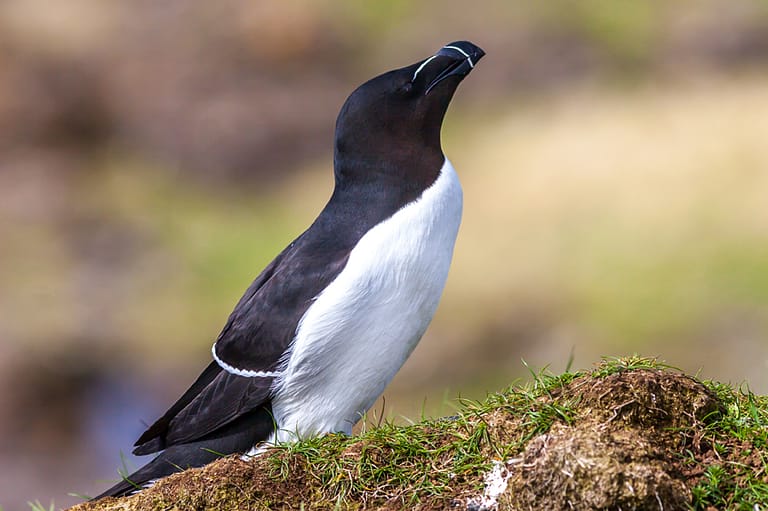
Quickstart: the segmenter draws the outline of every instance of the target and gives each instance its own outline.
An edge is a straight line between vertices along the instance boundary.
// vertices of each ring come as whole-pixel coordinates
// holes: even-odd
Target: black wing
[[[254,281],[236,306],[216,342],[216,354],[222,362],[239,370],[272,372],[277,370],[284,354],[289,348],[299,321],[317,295],[334,279],[345,265],[352,243],[329,243],[328,237],[318,236],[309,230],[288,246]],[[246,414],[269,403],[273,377],[244,377],[224,371],[216,362],[212,362],[178,401],[137,440],[133,454],[143,455],[200,439]]]
[[[134,445],[136,446],[133,453],[137,455],[143,455],[148,454],[162,450],[166,448],[165,439],[170,423],[174,418],[180,412],[196,398],[222,371],[216,362],[212,362],[203,372],[186,392],[182,396],[166,413],[144,432]]]
[[[217,459],[224,453],[246,452],[258,441],[268,437],[274,429],[274,424],[269,407],[262,407],[257,410],[243,416],[202,439],[186,444],[173,446],[167,449],[150,462],[111,488],[99,495],[94,500],[109,496],[117,497],[130,494],[150,482],[190,467],[199,467]]]
[[[285,353],[289,350],[299,321],[316,297],[344,269],[350,252],[366,232],[416,197],[412,189],[403,187],[400,180],[390,183],[345,184],[338,181],[332,197],[313,225],[278,255],[251,284],[232,312],[215,345],[216,354],[223,363],[239,371],[277,371]],[[137,440],[135,454],[147,454],[180,444],[200,440],[260,407],[270,405],[272,377],[244,377],[226,372],[214,361],[200,376],[188,391],[154,424]]]

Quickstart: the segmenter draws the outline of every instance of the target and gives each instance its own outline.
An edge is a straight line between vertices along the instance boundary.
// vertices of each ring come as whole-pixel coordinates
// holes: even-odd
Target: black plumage
[[[270,437],[276,427],[270,405],[278,389],[276,376],[289,353],[299,322],[316,298],[344,269],[351,251],[369,230],[418,198],[438,178],[444,159],[440,143],[440,126],[457,85],[484,52],[469,42],[457,42],[447,46],[430,58],[407,67],[385,73],[363,84],[348,97],[337,119],[334,158],[335,191],[315,222],[285,249],[255,279],[235,307],[215,343],[214,354],[221,363],[211,362],[182,397],[139,437],[133,453],[143,455],[162,451],[155,459],[98,497],[123,495],[148,482],[187,467],[204,465],[222,454],[243,453]],[[259,371],[263,373],[255,378],[236,374]]]

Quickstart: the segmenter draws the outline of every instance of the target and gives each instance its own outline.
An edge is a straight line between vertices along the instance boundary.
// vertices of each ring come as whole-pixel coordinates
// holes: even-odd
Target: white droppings
[[[512,474],[506,466],[522,462],[522,459],[515,458],[506,461],[494,460],[492,469],[484,476],[485,489],[482,496],[468,499],[467,508],[473,511],[494,511],[498,509],[498,499],[506,490],[508,481]]]

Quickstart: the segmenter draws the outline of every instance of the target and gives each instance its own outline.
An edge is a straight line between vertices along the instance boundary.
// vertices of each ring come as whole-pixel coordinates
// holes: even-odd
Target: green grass
[[[309,479],[318,482],[325,499],[340,498],[344,500],[356,499],[372,490],[389,495],[408,495],[403,504],[413,505],[423,500],[451,492],[457,481],[472,481],[475,490],[481,490],[482,475],[491,467],[490,459],[506,459],[519,453],[532,438],[549,430],[554,422],[570,424],[575,420],[577,400],[541,400],[557,389],[562,389],[584,372],[568,372],[555,376],[546,371],[538,371],[533,382],[520,386],[511,386],[502,392],[491,394],[483,401],[462,399],[456,416],[403,426],[386,422],[355,437],[331,435],[279,447],[283,454],[272,458],[276,475],[286,479],[295,473],[297,459]],[[519,419],[512,437],[499,443],[488,434],[489,426],[485,421],[490,414],[501,411]],[[657,368],[662,366],[651,359],[635,358],[609,360],[594,372],[596,377],[639,368]],[[349,456],[344,453],[361,445],[359,456]]]
[[[552,399],[576,379],[586,376],[600,380],[619,373],[641,370],[679,371],[653,358],[633,356],[621,358],[607,358],[593,370],[552,374],[545,370],[536,372],[532,382],[489,395],[484,401],[462,400],[459,413],[454,418],[426,421],[415,425],[403,426],[385,423],[356,437],[328,436],[280,447],[284,454],[272,458],[276,476],[290,478],[299,460],[309,479],[317,481],[324,498],[336,498],[346,502],[357,499],[375,489],[382,494],[407,496],[403,502],[410,505],[451,492],[457,480],[472,481],[476,490],[480,490],[480,476],[490,468],[488,452],[495,459],[507,459],[520,453],[531,439],[550,430],[554,423],[572,425],[579,416],[579,398]],[[725,407],[725,412],[707,424],[703,434],[713,445],[714,453],[722,457],[722,462],[706,466],[701,481],[691,488],[692,498],[691,509],[706,509],[709,505],[719,509],[754,509],[754,504],[768,504],[768,398],[754,395],[747,389],[709,381],[703,384],[713,392]],[[502,443],[493,443],[485,417],[500,411],[517,419],[513,435]],[[739,462],[739,457],[759,453],[761,464],[757,472],[751,464]],[[361,446],[359,456],[344,455],[355,446]],[[691,454],[690,463],[699,465],[705,461]],[[739,450],[746,444],[749,450]]]
[[[228,456],[204,468],[178,474],[129,499],[137,504],[120,509],[165,509],[172,502],[216,509],[294,509],[302,502],[308,508],[361,510],[383,505],[423,509],[444,508],[473,499],[485,491],[485,476],[500,461],[528,467],[509,479],[510,489],[501,498],[501,508],[512,505],[561,507],[560,498],[617,498],[617,506],[647,506],[642,487],[632,485],[652,480],[670,508],[678,509],[682,501],[692,510],[723,509],[753,510],[768,503],[768,397],[755,395],[748,389],[711,381],[699,381],[656,359],[635,356],[605,359],[593,369],[554,374],[545,369],[533,371],[530,383],[511,386],[480,401],[461,400],[455,416],[405,425],[384,422],[367,428],[357,436],[330,435],[278,446],[249,463]],[[637,497],[616,490],[615,481],[626,481],[630,488],[640,489]],[[543,481],[550,481],[557,491],[537,493]],[[88,503],[81,511],[111,509]],[[584,460],[572,474],[563,476],[579,464],[573,461]],[[659,481],[674,481],[665,487]]]
[[[407,426],[398,426],[386,423],[357,437],[327,436],[282,447],[283,455],[271,458],[275,465],[275,472],[284,478],[288,478],[295,468],[297,461],[307,470],[308,478],[318,482],[326,498],[348,500],[370,492],[374,489],[382,494],[401,495],[405,503],[412,504],[422,499],[440,495],[448,491],[457,478],[471,477],[488,466],[481,447],[487,439],[483,426],[468,431],[465,417],[461,416],[455,420],[446,419]],[[360,451],[354,456],[344,454],[353,448]]]
[[[403,505],[412,505],[453,492],[458,483],[468,483],[473,491],[481,491],[482,476],[491,466],[491,459],[504,459],[520,451],[532,437],[548,430],[555,421],[572,422],[573,412],[568,403],[548,403],[537,400],[550,390],[567,384],[577,373],[554,376],[542,373],[535,383],[488,396],[485,401],[462,400],[458,414],[453,417],[429,420],[405,426],[385,422],[354,437],[331,435],[277,447],[281,454],[270,458],[275,476],[285,479],[295,477],[298,465],[305,478],[316,483],[324,500],[340,499],[347,503],[372,493],[401,497]],[[496,443],[488,432],[490,428],[484,418],[497,409],[522,418],[516,437],[512,442]]]
[[[710,506],[720,509],[754,510],[758,505],[765,507],[768,503],[768,397],[755,395],[745,386],[735,388],[729,385],[715,382],[705,382],[725,406],[728,411],[707,427],[706,435],[712,443],[715,453],[723,459],[707,467],[702,481],[692,489],[694,497],[694,509],[705,509]]]
[[[55,505],[52,500],[50,504],[47,508],[41,504],[39,500],[32,502],[28,502],[29,507],[34,511],[55,511]],[[1,507],[0,510],[1,511]]]

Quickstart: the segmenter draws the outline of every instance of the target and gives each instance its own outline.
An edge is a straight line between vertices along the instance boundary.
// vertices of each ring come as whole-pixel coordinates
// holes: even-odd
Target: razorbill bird
[[[373,404],[419,342],[434,314],[445,284],[462,213],[462,188],[452,165],[442,153],[440,135],[443,118],[458,85],[484,55],[483,50],[468,41],[452,42],[421,62],[377,76],[356,89],[344,103],[336,123],[334,161],[335,188],[330,199],[314,223],[275,258],[245,291],[212,348],[212,362],[172,407],[139,437],[133,453],[139,455],[161,452],[156,458],[98,497],[124,495],[183,468],[203,466],[224,454],[257,452],[260,445],[334,432],[350,434],[353,426]]]

